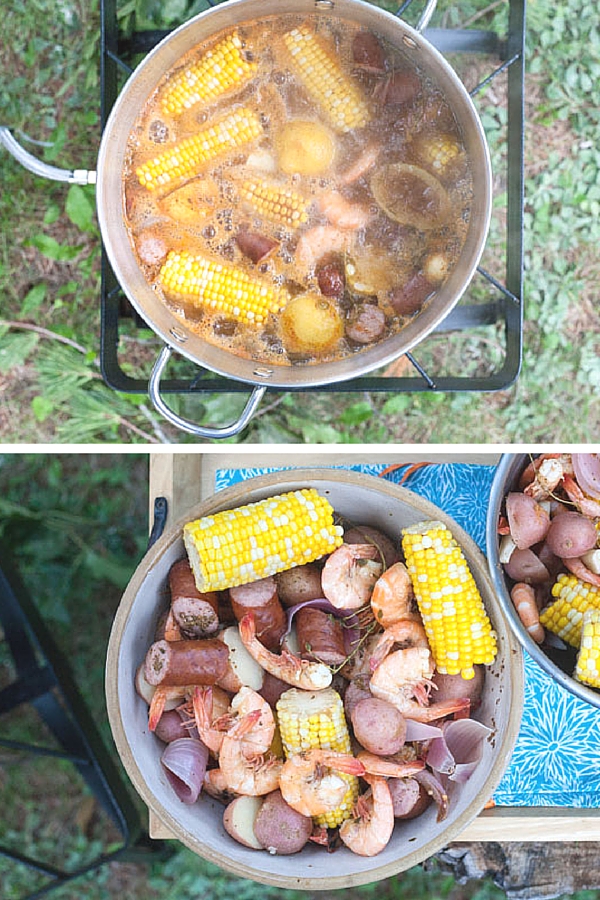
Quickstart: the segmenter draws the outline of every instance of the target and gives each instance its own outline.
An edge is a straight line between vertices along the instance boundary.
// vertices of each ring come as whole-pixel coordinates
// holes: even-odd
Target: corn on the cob
[[[333,47],[324,43],[307,27],[296,28],[285,34],[283,40],[292,64],[292,68],[313,100],[320,106],[322,112],[335,130],[345,132],[365,126],[370,119],[369,108],[358,89],[340,66]]]
[[[308,220],[307,203],[299,194],[288,188],[272,185],[257,179],[244,181],[240,188],[240,196],[252,206],[260,215],[286,227],[296,228]]]
[[[216,120],[194,136],[185,139],[136,169],[136,174],[141,185],[150,190],[190,177],[200,170],[202,166],[238,147],[252,141],[263,132],[258,116],[249,108],[241,107]]]
[[[580,649],[578,653],[574,675],[575,679],[596,688],[600,688],[600,609],[589,609],[583,614]]]
[[[210,259],[181,252],[170,251],[159,273],[159,281],[169,296],[205,307],[214,312],[219,312],[244,324],[260,326],[271,313],[276,313],[285,307],[290,297],[284,288],[265,283],[235,266],[223,264]]]
[[[459,144],[452,138],[446,134],[434,137],[430,137],[418,142],[418,153],[420,160],[428,165],[437,174],[443,173],[447,166],[452,162],[457,159],[461,151]]]
[[[199,102],[210,103],[235,88],[241,88],[251,79],[257,68],[257,64],[247,61],[242,52],[242,42],[238,34],[234,32],[222,40],[204,55],[200,61],[173,77],[163,95],[161,103],[164,112],[169,115],[179,115]]]
[[[186,524],[184,528],[184,541],[199,591],[221,590],[261,579],[298,565],[313,561],[331,552],[343,543],[343,529],[333,523],[333,508],[314,488],[308,488],[271,497],[236,509],[223,511]]]
[[[328,688],[323,690],[313,692],[291,689],[282,694],[276,705],[278,723],[286,758],[302,751],[313,749],[333,750],[342,753],[351,754],[351,745],[341,697],[335,690]],[[315,823],[330,828],[337,827],[341,822],[350,817],[358,795],[358,780],[356,776],[338,772],[339,776],[348,783],[348,789],[341,802],[335,810],[314,818]]]
[[[474,676],[473,666],[477,664],[490,664],[494,661],[497,649],[496,640],[479,591],[462,551],[448,528],[441,522],[427,521],[402,529],[402,544],[407,566],[437,671],[444,674],[460,674],[467,680]]]
[[[558,636],[567,643],[576,648],[580,645],[583,616],[587,609],[600,609],[600,589],[579,579],[575,575],[560,574],[552,588],[552,596],[557,599],[542,610],[540,617],[541,624],[547,629]]]

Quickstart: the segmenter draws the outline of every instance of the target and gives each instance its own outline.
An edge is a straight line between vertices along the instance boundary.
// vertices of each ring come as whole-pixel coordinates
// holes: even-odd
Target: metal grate
[[[522,350],[523,311],[522,292],[523,249],[524,121],[524,72],[525,0],[509,0],[507,37],[475,29],[425,29],[424,36],[445,56],[460,54],[461,60],[491,59],[490,71],[469,93],[474,97],[502,76],[506,75],[506,121],[503,127],[502,172],[494,172],[502,184],[501,205],[506,224],[498,277],[479,266],[469,289],[459,303],[439,327],[406,356],[410,364],[400,377],[381,372],[334,384],[301,389],[326,392],[376,391],[393,393],[433,391],[494,391],[509,387],[519,374]],[[103,250],[101,296],[101,364],[105,382],[114,389],[131,393],[147,392],[148,380],[127,374],[134,368],[127,362],[127,347],[121,341],[124,331],[153,335],[125,298]],[[139,31],[126,36],[120,33],[117,23],[117,0],[101,0],[101,111],[103,128],[124,78],[134,70],[136,55],[148,53],[169,31]],[[163,380],[160,388],[165,393],[248,392],[248,385],[219,376],[186,362],[191,374]],[[439,347],[440,335],[461,332],[475,344],[484,369],[467,365],[460,350],[448,361]],[[413,0],[405,0],[395,14],[401,16],[413,4]],[[216,5],[212,0],[206,0],[206,8]],[[479,300],[473,303],[474,292]]]

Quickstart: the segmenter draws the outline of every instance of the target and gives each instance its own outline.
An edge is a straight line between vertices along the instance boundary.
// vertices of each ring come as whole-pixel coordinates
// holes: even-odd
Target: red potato
[[[474,665],[475,675],[472,679],[465,679],[460,675],[449,675],[436,672],[432,679],[434,687],[432,694],[432,702],[437,703],[467,697],[470,701],[470,711],[477,709],[481,702],[485,676],[485,669],[483,665]]]
[[[542,584],[550,580],[550,576],[548,571],[544,565],[531,549],[526,549],[522,550],[516,549],[512,553],[508,562],[504,567],[506,574],[515,581],[530,584]]]
[[[323,594],[321,584],[321,569],[316,563],[309,563],[281,572],[275,576],[280,602],[286,607],[291,607],[303,602],[310,600],[322,598]]]
[[[368,680],[363,684],[359,678],[350,682],[344,694],[344,706],[347,719],[351,720],[352,713],[357,704],[363,700],[372,698],[368,685]]]
[[[384,563],[387,569],[400,559],[400,555],[398,550],[390,538],[382,532],[368,525],[356,525],[344,532],[344,542],[350,544],[358,544],[371,543],[376,546],[382,555]]]
[[[510,529],[510,533],[518,549],[526,549],[542,541],[546,535],[550,526],[550,518],[548,512],[535,500],[524,493],[516,492],[510,492],[506,499],[506,512]]]
[[[546,537],[546,544],[553,553],[562,559],[578,558],[596,546],[597,534],[593,521],[579,513],[574,511],[561,511],[551,521]]]
[[[264,845],[257,838],[254,830],[257,817],[263,804],[263,797],[258,797],[242,795],[230,802],[224,811],[223,818],[223,825],[227,833],[236,841],[249,848],[259,850],[264,849]]]
[[[355,737],[364,748],[370,752],[382,756],[389,756],[395,754],[403,747],[406,737],[406,722],[401,713],[393,706],[385,701],[372,697],[357,702],[352,711],[351,720]]]
[[[389,778],[387,783],[391,794],[395,818],[407,820],[418,816],[425,811],[430,804],[432,799],[421,784],[412,778]]]
[[[269,852],[281,855],[288,855],[301,851],[311,836],[313,824],[311,818],[303,815],[290,807],[283,799],[281,792],[278,790],[266,795],[254,822],[254,831],[257,839]]]
[[[229,650],[228,666],[225,672],[218,681],[219,686],[225,690],[236,693],[243,684],[259,692],[263,684],[264,671],[249,653],[241,640],[237,625],[227,628],[219,634],[218,639],[224,642]]]

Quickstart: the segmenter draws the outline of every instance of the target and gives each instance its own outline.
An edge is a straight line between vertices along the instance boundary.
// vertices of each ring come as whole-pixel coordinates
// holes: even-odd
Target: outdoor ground
[[[524,355],[522,375],[514,386],[495,394],[342,393],[334,396],[321,392],[269,395],[240,442],[435,442],[586,441],[599,424],[600,360],[600,320],[596,304],[599,269],[597,247],[600,234],[600,116],[592,89],[600,74],[600,42],[594,6],[582,0],[530,0],[528,10]],[[128,396],[105,387],[99,371],[99,238],[94,212],[94,188],[69,187],[35,178],[0,150],[3,189],[0,199],[0,440],[4,442],[190,442],[192,438],[171,428],[155,413],[144,394]],[[0,123],[10,126],[31,150],[50,162],[70,167],[94,168],[100,135],[98,109],[98,0],[30,0],[25,5],[11,0],[4,10],[0,65]],[[503,240],[505,81],[503,76],[475,97],[494,156],[496,216],[482,264],[502,277]],[[459,372],[495,371],[501,355],[501,336],[494,327],[431,340],[416,356]],[[508,0],[441,0],[432,25],[486,28],[505,34]],[[137,27],[168,26],[204,6],[202,0],[129,0],[120,4],[125,26],[137,9]],[[193,419],[217,425],[234,420],[247,395],[222,393],[181,399],[180,410]],[[131,328],[122,338],[123,369],[147,378],[159,345],[150,332]],[[498,61],[456,62],[470,88]]]

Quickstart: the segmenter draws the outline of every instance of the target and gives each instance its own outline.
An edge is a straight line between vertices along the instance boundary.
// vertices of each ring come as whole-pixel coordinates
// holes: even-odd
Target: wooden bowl
[[[258,477],[217,493],[193,509],[175,527],[161,537],[140,563],[123,597],[115,618],[108,647],[106,682],[108,712],[115,743],[129,777],[146,804],[187,848],[237,875],[279,887],[315,890],[343,888],[378,881],[415,866],[458,838],[463,828],[481,812],[500,780],[517,737],[521,717],[524,687],[522,653],[503,617],[483,557],[472,539],[438,508],[409,491],[375,477],[340,470],[315,468],[285,471]],[[343,847],[330,856],[322,847],[309,843],[298,855],[278,856],[246,848],[227,836],[222,824],[223,806],[203,794],[194,806],[179,802],[163,774],[160,758],[164,745],[147,730],[147,706],[134,689],[134,675],[153,639],[156,618],[167,602],[167,574],[171,565],[185,554],[181,535],[185,521],[310,485],[328,498],[337,513],[357,523],[375,525],[399,543],[401,527],[424,520],[437,519],[447,523],[464,551],[480,590],[498,638],[498,657],[487,671],[483,701],[475,716],[493,730],[490,739],[484,742],[482,761],[466,784],[449,783],[449,816],[441,823],[436,822],[436,810],[433,805],[416,820],[397,822],[389,845],[377,857],[359,857]]]

